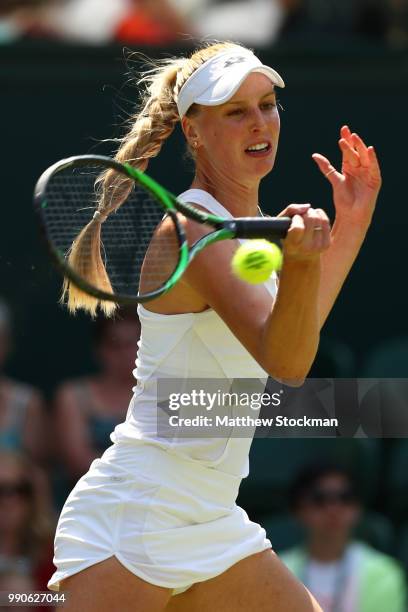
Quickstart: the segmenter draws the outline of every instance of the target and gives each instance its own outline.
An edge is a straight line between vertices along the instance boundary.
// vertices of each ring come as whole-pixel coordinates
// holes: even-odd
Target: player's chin
[[[261,177],[265,176],[273,169],[275,161],[275,152],[271,151],[269,155],[262,157],[258,157],[258,158],[247,155],[245,164],[247,168],[250,168],[251,172],[260,176]]]
[[[274,166],[274,159],[267,159],[269,160],[263,159],[265,160],[257,160],[257,162],[250,165],[251,173],[259,177],[260,179],[264,177],[271,172]]]

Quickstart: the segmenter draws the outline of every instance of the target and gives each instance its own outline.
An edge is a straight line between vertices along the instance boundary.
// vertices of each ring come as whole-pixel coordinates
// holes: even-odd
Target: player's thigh
[[[171,590],[150,584],[137,577],[123,566],[114,556],[83,570],[64,580],[61,586],[61,591],[66,592],[67,602],[64,606],[64,612],[112,612],[116,611],[125,612],[163,612],[171,595]]]
[[[166,608],[166,612],[228,612],[295,612],[322,612],[321,608],[309,592],[293,575],[278,558],[274,552],[270,549],[246,558],[239,562],[217,577],[201,583],[197,583],[184,593],[172,597]]]

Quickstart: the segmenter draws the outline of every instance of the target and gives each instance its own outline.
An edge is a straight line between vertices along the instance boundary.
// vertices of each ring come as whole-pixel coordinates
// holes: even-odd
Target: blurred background
[[[17,584],[21,590],[44,589],[52,570],[52,540],[56,516],[72,485],[109,443],[109,432],[124,419],[133,384],[131,375],[140,328],[135,312],[123,311],[115,322],[92,321],[85,316],[70,317],[58,303],[61,280],[53,269],[39,238],[31,205],[33,187],[40,173],[53,162],[68,155],[88,153],[112,154],[116,146],[110,139],[120,137],[137,100],[136,76],[142,60],[133,51],[156,57],[188,52],[202,38],[232,39],[253,47],[264,62],[278,69],[288,85],[280,94],[282,129],[277,165],[262,187],[262,208],[274,215],[290,202],[309,202],[333,215],[330,190],[310,156],[319,151],[339,167],[338,130],[346,123],[376,147],[382,166],[384,182],[376,212],[363,249],[323,330],[320,350],[310,375],[321,377],[408,377],[408,293],[403,282],[408,205],[405,190],[408,87],[408,0],[0,0],[0,59],[2,166],[2,210],[0,236],[0,591]],[[349,570],[357,563],[363,584],[379,584],[391,610],[404,610],[404,572],[408,573],[408,441],[403,439],[368,439],[362,436],[351,439],[255,439],[251,453],[252,474],[241,486],[240,501],[252,518],[264,524],[277,551],[292,548],[288,563],[306,583],[327,585],[318,595],[329,610],[368,612],[383,611],[380,595],[351,603],[337,602],[338,580],[345,572],[338,550],[351,546]],[[181,131],[176,131],[148,171],[176,194],[188,188],[193,169],[185,159]],[[317,464],[330,470],[308,480],[293,503],[293,489],[301,469]],[[355,559],[354,541],[363,542],[366,547]],[[320,545],[335,533],[331,548]]]

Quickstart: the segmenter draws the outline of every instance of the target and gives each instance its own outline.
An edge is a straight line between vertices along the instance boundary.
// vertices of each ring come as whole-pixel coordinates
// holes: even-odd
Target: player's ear
[[[184,116],[181,121],[181,126],[186,139],[189,145],[193,148],[197,148],[199,141],[199,137],[195,123],[188,116]]]

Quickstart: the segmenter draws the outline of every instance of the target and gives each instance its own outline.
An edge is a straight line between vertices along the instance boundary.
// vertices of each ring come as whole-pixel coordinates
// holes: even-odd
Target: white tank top
[[[111,436],[113,442],[143,441],[156,445],[189,459],[243,478],[248,474],[248,456],[252,438],[181,438],[160,436],[157,431],[157,380],[172,378],[187,380],[196,378],[219,379],[254,378],[266,380],[268,375],[239,341],[215,311],[211,309],[202,312],[167,315],[154,313],[139,305],[138,312],[141,323],[141,335],[134,373],[137,383],[133,390],[134,395],[129,406],[125,422],[117,426]],[[233,218],[230,212],[208,193],[199,189],[191,189],[178,196],[181,200],[198,204],[214,214],[227,218]],[[277,291],[277,278],[274,272],[264,285],[274,298]]]

